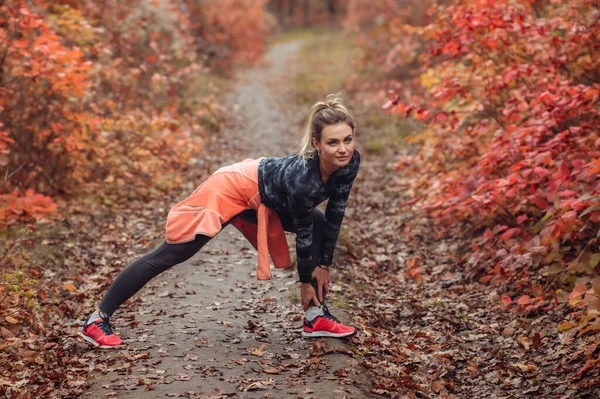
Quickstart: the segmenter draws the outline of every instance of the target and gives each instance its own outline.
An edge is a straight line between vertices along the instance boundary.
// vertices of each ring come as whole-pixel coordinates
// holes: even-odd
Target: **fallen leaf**
[[[266,346],[266,343],[255,348],[251,346],[251,347],[248,348],[248,352],[253,355],[260,357],[264,356],[265,353],[264,350]]]
[[[517,338],[517,340],[525,349],[525,350],[529,350],[533,342],[527,337],[521,337]]]
[[[528,305],[531,301],[531,297],[528,295],[522,295],[517,301],[518,304],[521,305]]]
[[[15,337],[15,333],[14,333],[8,329],[3,327],[0,327],[0,334],[2,337],[3,338],[11,338]]]
[[[178,381],[188,381],[192,378],[187,374],[182,373],[175,375],[174,379]]]
[[[262,370],[264,371],[263,372],[267,374],[280,374],[281,372],[281,370],[277,368],[266,368]]]
[[[73,292],[77,290],[77,289],[74,285],[69,283],[65,283],[64,285],[63,283],[63,287],[67,290],[71,292]]]
[[[580,336],[590,331],[600,330],[600,323],[596,323],[588,326],[582,330],[578,332],[577,336]]]
[[[261,390],[266,389],[265,385],[264,385],[260,382],[254,382],[242,390],[245,391],[250,391]]]
[[[532,339],[534,348],[536,349],[540,347],[542,343],[541,342],[541,336],[539,332],[535,332],[533,337]]]
[[[502,335],[506,337],[510,337],[511,336],[515,333],[515,329],[511,327],[505,327],[503,331],[502,330]]]
[[[529,365],[520,363],[512,363],[511,366],[518,369],[523,372],[533,371],[537,370],[537,366],[533,365]]]

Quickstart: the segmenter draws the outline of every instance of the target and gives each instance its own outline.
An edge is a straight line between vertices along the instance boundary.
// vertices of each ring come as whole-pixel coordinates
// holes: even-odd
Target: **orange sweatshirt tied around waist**
[[[193,241],[198,233],[212,237],[221,231],[222,225],[246,209],[253,209],[257,211],[258,224],[252,224],[237,217],[232,223],[250,242],[258,252],[257,280],[270,280],[269,253],[276,268],[288,268],[290,264],[290,256],[284,231],[276,211],[268,208],[262,204],[258,188],[258,164],[264,157],[255,160],[249,159],[218,169],[187,198],[172,207],[167,216],[166,229],[166,241],[171,244]]]

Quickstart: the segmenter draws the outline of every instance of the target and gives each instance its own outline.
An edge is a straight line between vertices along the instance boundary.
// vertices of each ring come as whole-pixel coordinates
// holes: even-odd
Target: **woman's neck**
[[[330,165],[328,165],[322,161],[323,160],[319,158],[320,170],[321,176],[324,183],[328,183],[327,182],[331,174],[335,172],[335,171],[339,168],[334,165],[328,164]]]

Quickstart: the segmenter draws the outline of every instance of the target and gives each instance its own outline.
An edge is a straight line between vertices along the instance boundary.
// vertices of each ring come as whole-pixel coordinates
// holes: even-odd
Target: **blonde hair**
[[[355,126],[354,119],[347,109],[342,103],[342,99],[335,94],[330,94],[326,96],[325,101],[320,101],[314,104],[311,108],[311,114],[305,126],[304,135],[301,142],[301,148],[299,154],[303,159],[311,159],[315,157],[317,150],[313,144],[313,138],[320,143],[323,128],[328,125],[340,123],[345,123],[351,127],[353,136],[355,131]]]

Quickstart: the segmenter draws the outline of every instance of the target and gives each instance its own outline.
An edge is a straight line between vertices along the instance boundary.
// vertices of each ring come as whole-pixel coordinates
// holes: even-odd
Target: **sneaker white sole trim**
[[[112,349],[119,348],[123,346],[123,344],[116,346],[100,345],[99,343],[92,338],[86,335],[82,332],[80,330],[79,335],[85,340],[90,343],[96,347],[103,349]]]
[[[356,330],[352,332],[344,333],[334,333],[325,331],[311,332],[307,332],[303,330],[301,334],[305,337],[322,337],[341,338],[355,335],[357,331]]]

